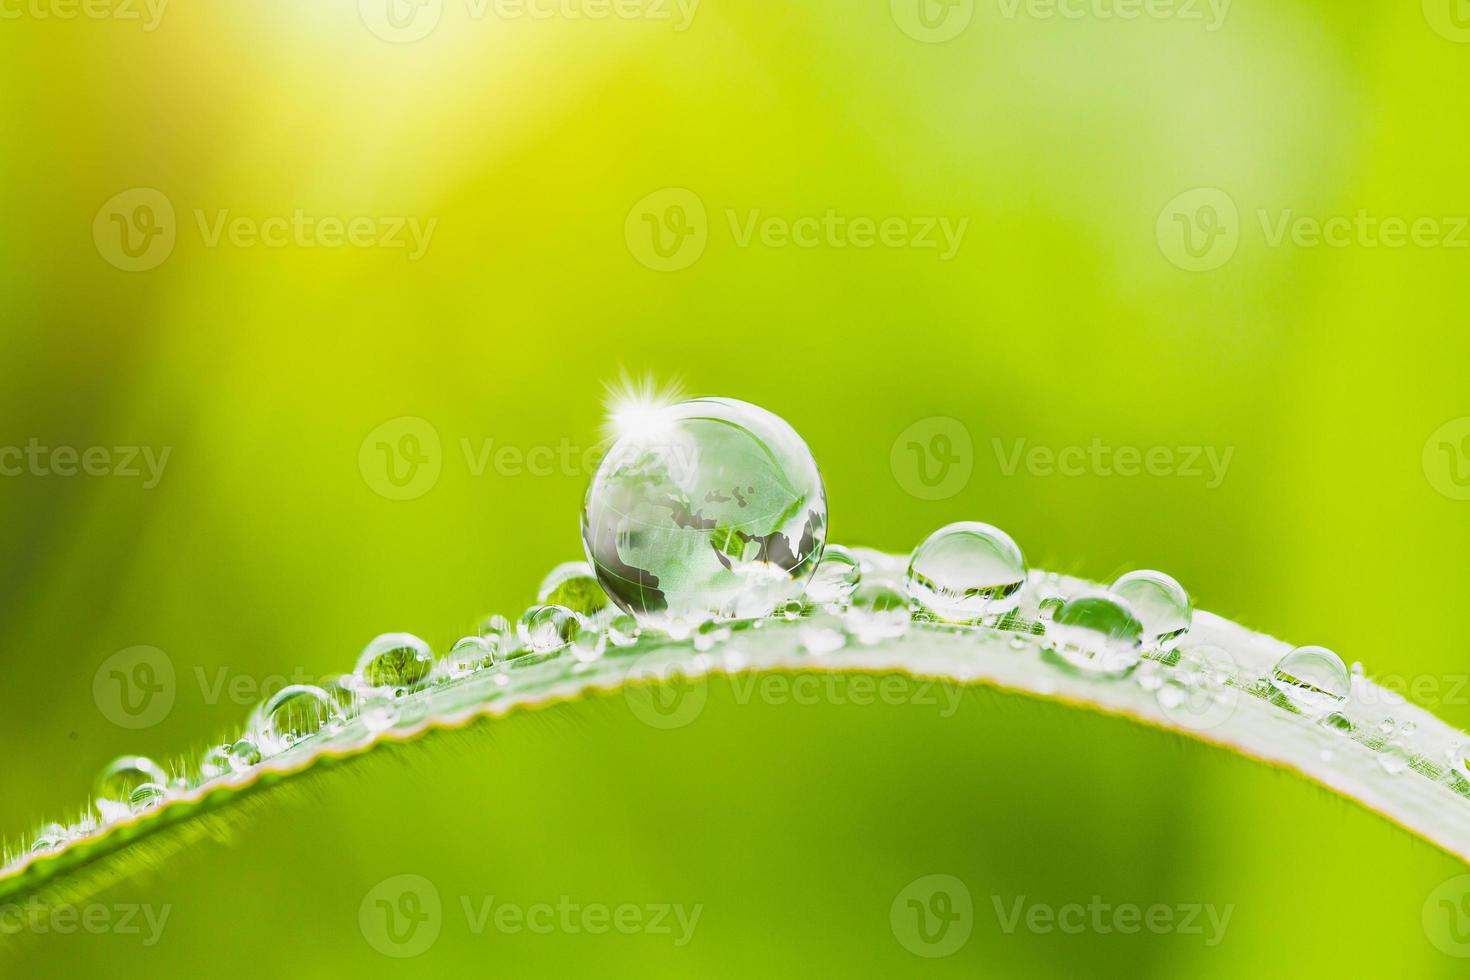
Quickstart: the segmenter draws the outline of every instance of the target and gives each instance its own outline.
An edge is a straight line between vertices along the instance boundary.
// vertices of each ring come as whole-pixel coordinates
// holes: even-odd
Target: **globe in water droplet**
[[[903,635],[910,627],[912,620],[908,597],[890,586],[874,582],[865,582],[854,592],[851,605],[845,612],[843,618],[847,631],[864,644],[872,644]]]
[[[1301,711],[1315,715],[1328,711],[1345,701],[1350,691],[1351,680],[1348,669],[1340,657],[1328,648],[1317,646],[1303,646],[1288,652],[1273,668],[1270,680],[1271,686]]]
[[[559,605],[569,609],[584,619],[592,619],[609,607],[609,600],[607,594],[599,583],[591,567],[585,561],[562,563],[552,570],[543,581],[538,591],[538,602],[544,605]]]
[[[577,618],[570,609],[558,605],[539,605],[527,609],[518,622],[517,631],[522,643],[531,654],[546,654],[559,650],[568,645],[579,627]]]
[[[266,701],[260,712],[260,727],[261,747],[268,755],[281,752],[326,729],[341,717],[336,702],[327,692],[313,685],[292,685],[282,689]]]
[[[1069,598],[1056,610],[1045,631],[1049,648],[1069,664],[1088,673],[1113,674],[1127,671],[1141,660],[1143,625],[1124,599],[1107,591],[1092,591]]]
[[[665,630],[676,620],[689,628],[712,617],[753,618],[769,615],[780,603],[800,593],[815,568],[825,542],[827,509],[822,480],[808,447],[786,422],[759,407],[731,399],[705,398],[638,412],[636,424],[627,426],[602,461],[587,492],[582,519],[584,546],[600,583],[616,604],[646,624]]]
[[[231,745],[229,757],[231,769],[237,774],[243,774],[261,762],[261,753],[255,742],[248,738],[241,738]]]
[[[418,637],[407,633],[388,633],[379,636],[370,641],[359,656],[355,670],[363,686],[370,689],[412,689],[418,686],[428,677],[433,666],[433,654],[428,644]]]
[[[1026,567],[1022,552],[1012,539],[998,528],[978,522],[960,522],[939,528],[914,550],[907,569],[906,586],[910,596],[940,619],[953,622],[968,622],[999,616],[1016,607],[1026,577]]]
[[[813,602],[840,605],[846,604],[861,581],[862,573],[858,559],[847,549],[839,545],[828,545],[824,550],[820,561],[805,591],[806,597]]]

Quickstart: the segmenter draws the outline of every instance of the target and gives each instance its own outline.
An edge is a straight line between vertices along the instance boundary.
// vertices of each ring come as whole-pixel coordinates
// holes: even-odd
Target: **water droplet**
[[[429,675],[433,666],[433,654],[427,643],[418,637],[407,633],[389,633],[380,635],[368,643],[358,658],[355,671],[363,687],[373,689],[406,687],[412,688],[422,683]]]
[[[1318,714],[1328,711],[1345,701],[1350,689],[1350,679],[1347,667],[1333,651],[1319,646],[1303,646],[1289,652],[1274,666],[1270,679],[1271,686],[1299,709],[1309,714]]]
[[[261,749],[268,755],[283,751],[320,732],[341,717],[335,700],[321,688],[305,684],[287,686],[270,697],[261,708],[259,731]]]
[[[1065,598],[1061,596],[1049,596],[1040,600],[1038,607],[1038,618],[1045,622],[1053,621],[1056,613],[1065,603]]]
[[[614,617],[609,624],[607,631],[607,638],[614,646],[625,647],[633,645],[641,635],[641,630],[635,617],[628,614],[622,614]]]
[[[1323,719],[1322,724],[1328,729],[1341,734],[1351,734],[1355,727],[1349,718],[1341,712],[1334,711],[1327,714]]]
[[[1398,775],[1407,769],[1411,763],[1412,753],[1404,742],[1396,740],[1384,745],[1376,757],[1378,763],[1383,770],[1392,775]]]
[[[451,679],[461,678],[495,665],[498,661],[500,647],[499,638],[493,635],[463,637],[455,643],[442,662],[442,668],[445,675]]]
[[[129,810],[135,814],[142,813],[160,806],[168,797],[168,791],[163,785],[149,782],[141,785],[134,789],[129,798]]]
[[[482,619],[477,628],[477,633],[483,637],[495,636],[500,638],[503,646],[505,640],[514,636],[514,626],[506,616],[498,614],[492,614]]]
[[[837,651],[845,645],[847,637],[843,622],[839,617],[827,612],[818,612],[805,621],[798,629],[799,639],[804,650],[814,655],[822,655]]]
[[[1192,608],[1188,594],[1176,580],[1161,572],[1150,570],[1138,570],[1122,575],[1111,587],[1111,591],[1125,600],[1143,624],[1145,648],[1166,651],[1172,650],[1189,630],[1192,618]]]
[[[649,406],[614,417],[620,434],[599,467],[586,496],[582,526],[585,546],[599,580],[614,602],[646,624],[670,631],[670,621],[702,622],[710,617],[755,618],[768,615],[783,601],[799,594],[815,568],[826,538],[827,510],[824,489],[811,453],[790,425],[759,407],[730,399],[705,398],[668,406]]]
[[[914,550],[907,569],[906,585],[909,596],[943,620],[956,622],[968,622],[1001,615],[1016,607],[1026,577],[1026,567],[1021,550],[1006,533],[990,525],[977,522],[960,522],[939,528]]]
[[[1089,673],[1114,674],[1125,672],[1140,661],[1143,626],[1125,601],[1108,591],[1092,591],[1069,598],[1056,612],[1046,632],[1049,648],[1073,666]]]
[[[1169,678],[1155,693],[1156,700],[1165,711],[1174,711],[1184,704],[1189,695],[1189,688],[1174,678]]]
[[[825,549],[816,570],[806,588],[805,595],[813,602],[840,605],[847,604],[862,578],[862,571],[858,559],[847,549],[839,545],[828,544]]]
[[[230,764],[233,771],[237,774],[242,774],[250,770],[261,762],[261,753],[254,741],[248,738],[242,738],[233,743],[230,750]]]
[[[593,629],[582,628],[577,631],[572,640],[571,645],[572,652],[575,659],[582,663],[591,663],[601,657],[605,646],[605,635]]]
[[[912,623],[908,597],[894,588],[877,582],[863,582],[853,594],[851,607],[843,614],[847,631],[865,644],[872,644],[904,634]]]
[[[784,602],[775,610],[775,614],[784,620],[790,622],[794,622],[801,619],[808,611],[808,604],[799,598],[794,598]]]
[[[37,830],[30,849],[32,853],[40,853],[52,851],[68,841],[68,833],[61,825],[54,823],[47,823]]]
[[[230,745],[220,745],[212,747],[205,752],[201,759],[200,768],[201,775],[206,779],[213,779],[227,774],[231,771],[230,760]]]
[[[393,726],[397,721],[399,712],[397,699],[388,695],[374,695],[364,700],[360,717],[367,730],[374,733],[383,731]]]
[[[168,780],[167,774],[153,760],[140,756],[123,756],[108,764],[99,775],[94,790],[97,808],[104,819],[111,822],[131,813],[131,798],[134,791],[145,784],[165,785]]]
[[[1385,735],[1390,735],[1395,731],[1397,723],[1393,718],[1389,717],[1384,719],[1378,724],[1377,728],[1379,732]]]
[[[578,627],[578,620],[571,610],[559,605],[540,605],[528,608],[518,622],[517,631],[521,641],[529,652],[537,654],[546,654],[562,649],[570,642]]]
[[[584,619],[592,619],[608,607],[609,601],[607,594],[599,583],[591,567],[585,561],[566,562],[553,569],[543,581],[538,591],[538,603],[545,605],[560,605],[569,609]]]

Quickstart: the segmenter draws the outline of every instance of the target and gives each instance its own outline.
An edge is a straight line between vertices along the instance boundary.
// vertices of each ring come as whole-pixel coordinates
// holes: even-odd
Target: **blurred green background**
[[[107,6],[31,0],[0,6],[4,447],[108,448],[100,477],[0,455],[3,783],[0,830],[15,835],[80,803],[100,765],[125,750],[166,757],[244,720],[249,700],[211,692],[341,672],[374,633],[409,629],[443,649],[486,611],[517,612],[551,564],[581,555],[576,519],[607,389],[624,371],[764,405],[804,434],[828,481],[832,540],[905,551],[943,522],[980,518],[1009,530],[1035,565],[1106,579],[1133,566],[1169,570],[1208,608],[1291,641],[1327,644],[1376,675],[1419,680],[1426,705],[1459,727],[1470,725],[1470,663],[1456,623],[1470,538],[1470,399],[1465,381],[1470,12],[1460,0],[1365,7],[1314,0],[1150,3],[870,0],[537,5],[325,1]],[[1453,976],[1464,968],[1425,936],[1420,909],[1460,864],[1309,784],[1175,737],[1049,705],[973,691],[951,719],[920,708],[735,704],[718,688],[699,722],[672,734],[641,726],[617,698],[522,717],[340,775],[242,827],[230,848],[207,841],[97,899],[171,907],[159,943],[124,934],[10,937],[18,976],[507,975],[1113,974],[1231,976],[1271,963],[1273,973]],[[471,934],[458,900],[703,903],[698,930],[683,948],[655,935]],[[1005,933],[990,896],[1039,901],[1234,905],[1223,943],[1187,936]],[[908,882],[935,872],[961,877],[976,900],[971,940],[943,960],[911,956],[888,927],[888,905]],[[445,904],[443,933],[421,957],[383,958],[358,928],[358,906],[377,882],[404,873],[432,880]],[[162,649],[177,673],[172,709],[139,731],[116,725],[92,686],[110,656],[140,644]],[[1028,449],[1155,452],[1155,473],[1055,472]],[[951,434],[949,482],[932,490],[906,442]],[[145,463],[117,446],[170,453],[154,486]],[[421,460],[389,474],[379,441]]]

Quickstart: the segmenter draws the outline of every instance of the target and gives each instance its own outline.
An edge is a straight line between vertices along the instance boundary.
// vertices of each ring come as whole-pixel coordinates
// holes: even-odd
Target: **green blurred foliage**
[[[1035,564],[1104,579],[1135,566],[1169,570],[1208,608],[1292,641],[1321,643],[1402,682],[1445,719],[1470,726],[1469,659],[1455,623],[1470,535],[1457,434],[1441,457],[1436,432],[1469,412],[1464,298],[1467,131],[1462,122],[1470,46],[1435,2],[1366,9],[1318,0],[1231,4],[1221,24],[1170,17],[1044,16],[1045,6],[977,1],[966,29],[938,44],[907,35],[904,2],[701,3],[684,31],[668,20],[507,16],[448,0],[437,28],[416,43],[388,42],[374,2],[168,5],[158,23],[54,15],[62,0],[27,0],[0,24],[2,445],[169,449],[160,479],[23,474],[1,478],[3,828],[14,833],[77,804],[100,765],[123,750],[167,757],[244,721],[255,686],[343,671],[376,632],[412,630],[443,650],[488,611],[518,612],[551,565],[580,555],[577,514],[611,383],[624,371],[765,405],[805,435],[827,479],[833,540],[905,551],[943,522],[981,518],[1007,529]],[[418,779],[412,754],[246,829],[235,852],[210,845],[108,901],[166,900],[176,907],[165,941],[145,951],[119,935],[31,943],[28,975],[302,972],[434,975],[484,969],[747,975],[942,971],[1238,975],[1248,968],[1451,976],[1458,966],[1424,939],[1420,903],[1458,865],[1314,788],[1155,732],[989,695],[957,725],[892,710],[733,708],[681,739],[633,727],[616,701],[519,719]],[[554,935],[487,944],[459,930],[416,961],[377,958],[355,927],[358,902],[375,881],[412,871],[452,893],[706,902],[705,928],[685,950]],[[995,882],[1051,901],[1234,902],[1238,925],[1215,950],[1149,937],[1001,937],[984,904]],[[937,871],[967,878],[989,929],[953,958],[925,962],[905,954],[886,926],[887,902],[908,880]],[[421,258],[396,248],[289,244],[209,243],[218,221],[294,216],[375,217],[433,230]],[[177,671],[174,706],[156,725],[128,731],[98,708],[93,679],[108,657],[135,644],[162,649]],[[782,245],[759,222],[828,215],[964,230],[953,255],[927,248]],[[98,209],[129,188],[156,188],[173,207],[176,244],[156,269],[123,272]],[[972,441],[969,480],[943,500],[916,494],[899,435],[935,416],[959,420]],[[1167,206],[1195,188],[1219,188],[1237,210],[1238,247],[1205,272],[1183,269]],[[702,253],[684,269],[655,271],[634,205],[665,188],[687,189],[704,209]],[[1396,247],[1354,229],[1345,247],[1272,237],[1282,220],[1359,215],[1432,222],[1447,243]],[[391,436],[434,434],[438,475],[423,495],[401,501],[374,461],[382,425]],[[1169,475],[1124,476],[1091,461],[1069,476],[1025,452],[1169,448]],[[1230,462],[1212,481],[1203,451]]]

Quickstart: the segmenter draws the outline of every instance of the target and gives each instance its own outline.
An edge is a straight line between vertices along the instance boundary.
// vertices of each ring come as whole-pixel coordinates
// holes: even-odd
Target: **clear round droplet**
[[[56,823],[47,823],[37,830],[30,849],[32,853],[42,853],[52,851],[64,844],[68,839],[68,834],[65,828]]]
[[[1350,690],[1350,678],[1348,669],[1340,657],[1328,648],[1317,646],[1302,646],[1283,656],[1273,669],[1270,678],[1271,686],[1301,711],[1315,715],[1329,711],[1346,700]]]
[[[129,810],[134,814],[146,812],[159,806],[167,800],[169,793],[163,784],[149,782],[141,785],[134,789],[129,798]]]
[[[582,525],[585,549],[600,583],[615,603],[645,624],[667,631],[674,619],[696,624],[713,617],[754,618],[769,615],[781,602],[800,594],[815,569],[825,542],[827,509],[823,483],[808,447],[786,422],[759,407],[733,399],[707,398],[616,414],[618,437],[596,472],[585,498]]]
[[[571,648],[574,658],[581,663],[590,663],[600,658],[603,652],[606,641],[604,634],[596,630],[583,627],[577,630],[571,641]]]
[[[847,604],[862,578],[862,571],[858,559],[847,549],[839,545],[829,544],[825,548],[813,576],[806,586],[805,595],[810,601],[841,606]]]
[[[1026,566],[1021,550],[1006,533],[990,525],[977,522],[960,522],[939,528],[914,550],[907,569],[906,584],[909,596],[941,619],[953,622],[970,622],[999,616],[1015,608],[1026,579]]]
[[[1125,600],[1107,591],[1093,591],[1069,598],[1056,611],[1046,633],[1049,648],[1072,666],[1089,673],[1114,674],[1127,671],[1140,661],[1142,650],[1143,626]]]
[[[259,731],[262,750],[267,754],[274,754],[285,750],[326,729],[341,717],[335,700],[324,690],[313,685],[291,685],[278,692],[265,702],[261,709]]]
[[[1045,622],[1053,621],[1057,611],[1065,604],[1065,598],[1061,596],[1049,596],[1040,600],[1038,604],[1038,618]]]
[[[367,730],[374,733],[383,731],[391,727],[396,723],[399,714],[398,699],[390,695],[372,695],[364,700],[360,717]]]
[[[142,786],[150,784],[164,786],[168,781],[168,776],[158,764],[143,756],[123,756],[106,765],[98,777],[94,789],[97,809],[105,820],[112,821],[128,815],[131,811],[131,800],[133,792]]]
[[[200,762],[200,774],[207,779],[213,779],[232,772],[229,759],[230,753],[230,745],[219,745],[209,748],[203,755]]]
[[[622,647],[630,646],[637,642],[642,632],[636,618],[628,614],[621,614],[616,616],[610,621],[607,631],[608,641],[615,646]]]
[[[248,738],[242,738],[233,743],[230,750],[230,764],[233,771],[237,774],[243,774],[256,766],[261,762],[262,756],[259,748],[253,740]]]
[[[418,637],[407,633],[386,633],[378,636],[368,643],[358,658],[354,672],[358,677],[362,686],[369,689],[417,688],[429,677],[434,660],[432,651],[427,643]]]
[[[892,587],[874,582],[865,582],[854,592],[851,605],[842,616],[849,633],[865,644],[872,644],[902,635],[909,629],[912,619],[908,596]]]
[[[1176,580],[1164,573],[1151,570],[1139,570],[1127,573],[1116,580],[1109,590],[1125,600],[1143,624],[1145,649],[1165,651],[1173,650],[1189,630],[1192,618],[1192,607],[1188,594]]]
[[[574,613],[565,607],[557,605],[541,605],[528,608],[517,623],[517,632],[522,643],[530,653],[545,654],[559,650],[568,645],[579,627],[579,623]]]
[[[1336,733],[1347,735],[1352,733],[1355,727],[1349,718],[1341,712],[1334,711],[1326,714],[1322,721],[1323,726]]]
[[[593,619],[609,607],[609,600],[607,594],[598,581],[590,565],[582,560],[560,564],[546,576],[538,590],[538,603],[545,605],[561,605],[585,619]]]
[[[442,670],[448,679],[458,679],[495,665],[500,648],[499,639],[493,635],[464,637],[456,642],[442,661]]]

